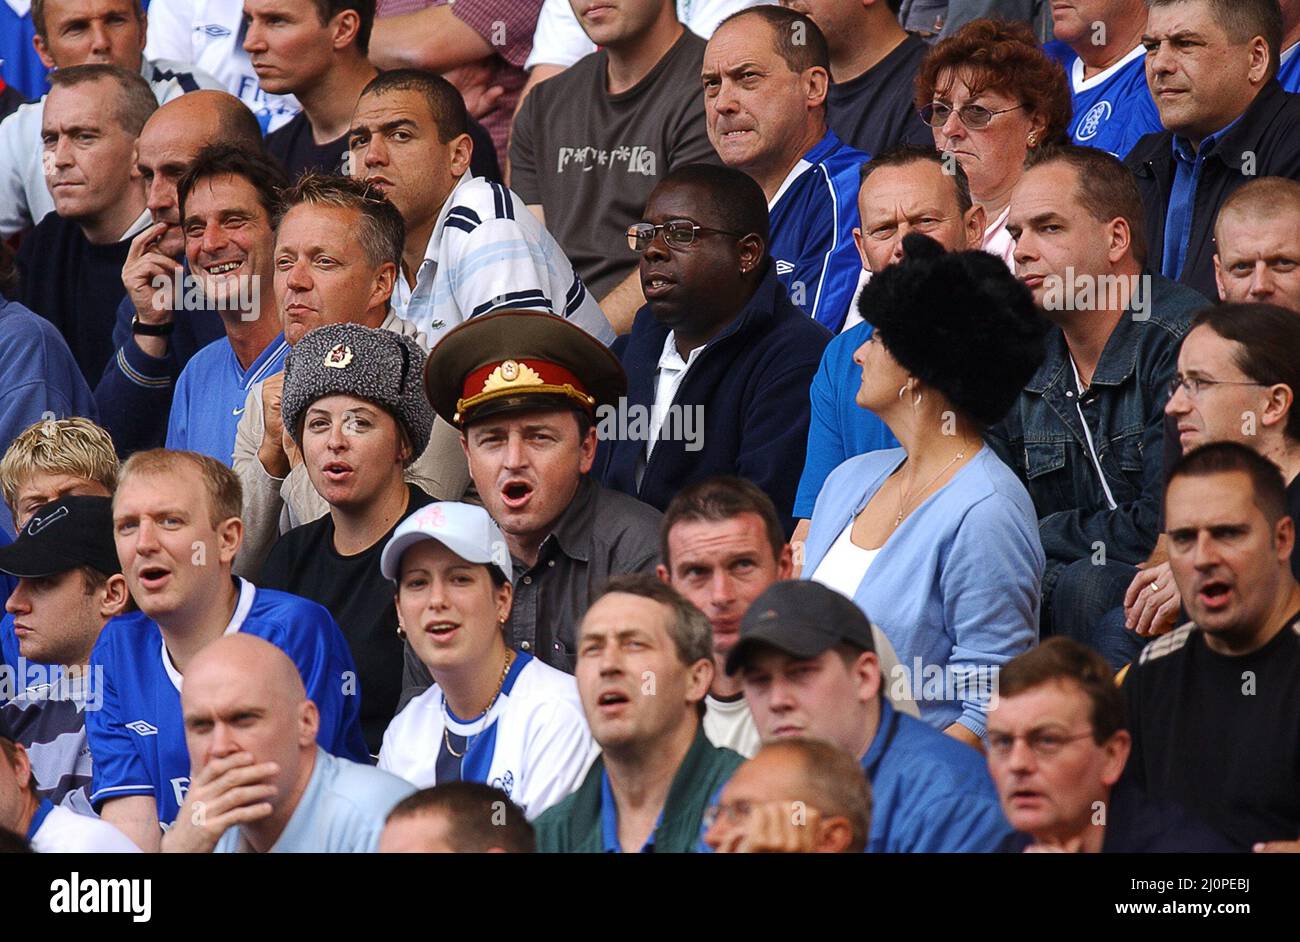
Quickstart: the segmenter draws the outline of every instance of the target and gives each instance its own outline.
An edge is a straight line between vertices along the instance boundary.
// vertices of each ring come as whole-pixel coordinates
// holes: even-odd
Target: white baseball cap
[[[380,563],[383,576],[396,582],[399,577],[401,557],[410,546],[425,540],[435,540],[468,562],[495,566],[509,581],[513,581],[512,563],[505,539],[497,524],[482,507],[459,502],[435,502],[420,508],[403,520],[383,550]]]

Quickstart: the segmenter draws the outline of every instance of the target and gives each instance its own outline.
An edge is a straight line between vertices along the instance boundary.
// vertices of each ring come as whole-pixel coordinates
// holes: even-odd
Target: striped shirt
[[[85,730],[84,716],[87,705],[97,707],[100,694],[97,683],[82,676],[74,677],[64,676],[56,667],[50,681],[33,684],[0,708],[0,735],[18,742],[28,750],[38,796],[83,815],[94,815],[89,799],[92,770],[92,760]],[[49,673],[51,666],[28,663],[28,675],[35,667]]]
[[[564,316],[607,345],[615,339],[612,327],[555,239],[514,192],[501,185],[468,174],[462,177],[443,205],[418,272],[413,290],[402,276],[393,292],[392,305],[395,313],[427,335],[432,349],[446,332],[470,318],[501,309],[537,309]]]

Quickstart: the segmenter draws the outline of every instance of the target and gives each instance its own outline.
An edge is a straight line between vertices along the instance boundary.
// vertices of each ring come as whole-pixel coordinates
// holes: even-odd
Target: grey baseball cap
[[[726,673],[731,676],[743,667],[756,650],[768,645],[799,659],[813,658],[841,643],[847,643],[867,651],[876,650],[870,620],[853,601],[820,583],[806,580],[788,580],[775,583],[754,600],[742,618],[739,639],[726,659]]]

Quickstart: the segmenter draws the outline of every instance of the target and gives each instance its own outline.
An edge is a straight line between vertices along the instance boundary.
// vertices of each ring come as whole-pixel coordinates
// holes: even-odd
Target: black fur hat
[[[1044,358],[1047,325],[1036,309],[1031,292],[1010,272],[1002,259],[982,251],[946,252],[934,239],[915,233],[903,237],[903,260],[874,275],[861,292],[859,309],[895,360],[923,383],[938,390],[970,418],[987,428],[1007,413]]]

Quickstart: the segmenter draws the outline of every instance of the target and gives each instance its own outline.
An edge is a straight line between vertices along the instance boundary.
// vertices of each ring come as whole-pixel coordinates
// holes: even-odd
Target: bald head
[[[289,784],[309,772],[314,758],[319,717],[316,707],[308,698],[296,665],[281,649],[259,637],[238,632],[211,643],[192,659],[185,672],[181,701],[192,776],[211,761],[247,752],[256,763],[273,762],[278,766],[277,778],[284,780],[281,795],[292,794]]]
[[[1300,313],[1300,199],[1300,183],[1285,178],[1264,177],[1253,180],[1236,190],[1222,205],[1215,224],[1216,252],[1214,262],[1220,296],[1224,301],[1271,303]]]
[[[184,250],[184,236],[180,229],[176,187],[180,178],[203,148],[218,141],[260,152],[262,147],[260,127],[252,113],[239,99],[225,92],[210,90],[198,90],[178,97],[158,108],[145,124],[138,141],[138,166],[147,186],[147,204],[155,223],[166,222],[169,227],[158,242],[158,251],[169,257],[178,257]]]
[[[306,699],[306,688],[294,663],[280,648],[260,637],[240,632],[223,637],[204,648],[191,662],[186,673],[182,701],[184,707],[188,696],[198,696],[196,689],[206,689],[210,685],[223,685],[231,689],[242,688],[264,692],[289,706],[295,706]]]

